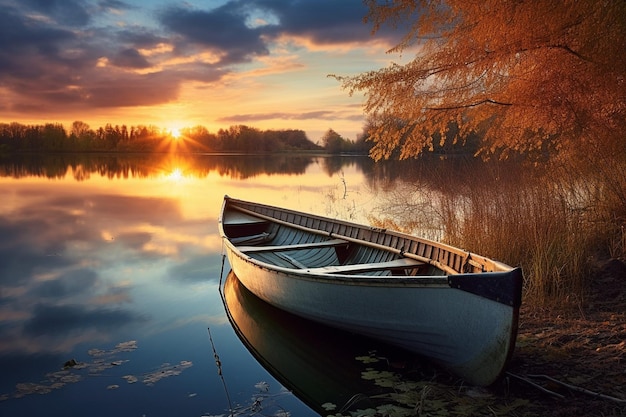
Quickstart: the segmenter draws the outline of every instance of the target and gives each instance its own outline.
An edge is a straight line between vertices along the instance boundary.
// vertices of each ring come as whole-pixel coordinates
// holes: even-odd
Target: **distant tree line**
[[[81,121],[74,121],[68,133],[61,123],[50,123],[39,125],[28,125],[17,123],[0,123],[0,152],[49,152],[53,151],[82,152],[219,152],[268,153],[298,151],[322,151],[332,153],[367,153],[369,149],[363,137],[355,142],[345,139],[331,129],[324,136],[320,145],[308,139],[304,131],[292,129],[276,130],[263,130],[243,125],[232,126],[227,129],[221,129],[216,133],[209,132],[204,126],[198,126],[182,129],[179,137],[175,137],[167,130],[152,126],[132,126],[107,124],[94,130],[88,124]]]

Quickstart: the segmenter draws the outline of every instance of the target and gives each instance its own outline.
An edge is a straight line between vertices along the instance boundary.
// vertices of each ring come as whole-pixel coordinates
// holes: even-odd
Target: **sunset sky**
[[[354,139],[363,129],[362,95],[350,97],[329,74],[352,75],[385,66],[402,58],[385,52],[393,45],[395,33],[383,30],[373,38],[370,26],[362,22],[367,10],[361,0],[197,0],[178,1],[157,0],[0,0],[0,121],[33,124],[61,121],[68,130],[74,120],[86,122],[94,129],[106,124],[153,125],[174,130],[186,126],[203,125],[213,132],[232,125],[243,124],[263,129],[302,128],[313,142],[331,127],[346,138]]]

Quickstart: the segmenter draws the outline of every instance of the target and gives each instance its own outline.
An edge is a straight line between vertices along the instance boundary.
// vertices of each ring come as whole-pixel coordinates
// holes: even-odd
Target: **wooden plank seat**
[[[343,244],[347,244],[348,242],[344,240],[340,239],[334,239],[318,242],[304,243],[300,244],[267,246],[239,246],[236,248],[245,253],[258,252],[278,252],[294,250],[314,249],[319,248],[338,246]]]
[[[337,265],[315,268],[306,268],[307,272],[320,273],[327,273],[331,274],[335,273],[358,272],[362,272],[382,270],[406,268],[416,267],[424,264],[424,262],[419,261],[408,258],[401,258],[395,260],[377,263],[355,264],[341,265]]]

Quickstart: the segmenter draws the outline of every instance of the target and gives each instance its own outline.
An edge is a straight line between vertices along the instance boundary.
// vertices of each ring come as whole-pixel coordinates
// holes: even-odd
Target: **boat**
[[[219,231],[231,269],[245,287],[259,298],[278,308],[307,319],[383,341],[407,350],[432,361],[472,385],[489,386],[502,376],[514,351],[521,299],[523,277],[521,269],[443,243],[398,232],[225,196],[218,222]]]

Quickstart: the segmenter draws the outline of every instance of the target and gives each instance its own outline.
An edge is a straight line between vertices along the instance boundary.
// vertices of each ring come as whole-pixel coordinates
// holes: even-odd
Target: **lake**
[[[0,159],[0,368],[0,416],[173,416],[270,415],[314,416],[370,406],[368,397],[385,391],[374,380],[389,369],[391,356],[406,364],[403,353],[374,342],[307,322],[267,306],[239,286],[224,258],[216,224],[224,195],[366,223],[380,194],[402,172],[391,165],[375,165],[364,157],[196,155],[32,155]]]

